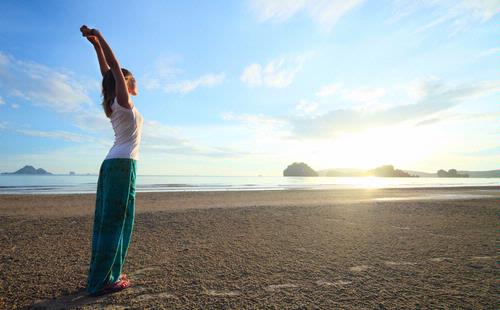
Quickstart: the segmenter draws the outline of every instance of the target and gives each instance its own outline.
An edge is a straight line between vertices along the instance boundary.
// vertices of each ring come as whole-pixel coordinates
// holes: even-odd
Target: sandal
[[[130,287],[130,283],[131,282],[126,279],[122,279],[115,282],[114,283],[105,285],[103,289],[91,295],[96,296],[100,296],[106,294],[117,292],[125,289],[129,287]]]

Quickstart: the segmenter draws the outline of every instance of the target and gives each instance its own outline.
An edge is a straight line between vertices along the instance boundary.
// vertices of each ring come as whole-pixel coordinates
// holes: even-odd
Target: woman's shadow
[[[95,297],[88,294],[88,292],[83,288],[76,292],[68,295],[64,295],[56,298],[41,301],[26,307],[20,308],[24,310],[31,309],[45,309],[49,310],[56,309],[68,309],[86,306],[86,305],[97,304],[111,294],[107,294]]]

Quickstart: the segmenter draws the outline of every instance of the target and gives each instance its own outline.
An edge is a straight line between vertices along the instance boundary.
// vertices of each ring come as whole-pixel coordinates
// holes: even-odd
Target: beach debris
[[[297,288],[298,286],[298,285],[290,283],[287,283],[283,284],[269,285],[264,289],[269,292],[273,292],[279,290],[289,288]]]
[[[437,262],[441,262],[445,261],[449,262],[453,260],[452,259],[447,257],[438,257],[434,258],[431,258],[430,261]]]
[[[490,256],[476,256],[471,258],[473,260],[489,260],[493,258]]]
[[[241,295],[239,291],[221,291],[210,289],[209,290],[205,290],[205,293],[206,295],[224,297],[229,297]]]
[[[366,265],[361,265],[359,266],[355,266],[350,268],[350,271],[356,272],[360,272],[365,271],[370,267]]]
[[[408,262],[402,261],[398,262],[390,261],[385,261],[385,264],[389,266],[407,265],[417,265],[417,263],[413,262]]]
[[[151,294],[145,294],[139,295],[132,300],[135,302],[140,302],[155,299],[171,298],[175,297],[175,296],[167,292],[161,292],[163,293]]]
[[[405,227],[391,225],[391,227],[395,228],[396,229],[405,230],[409,230],[410,228],[405,226]]]
[[[352,283],[351,281],[339,280],[334,282],[330,282],[322,280],[317,280],[315,283],[320,286],[342,286],[347,285]]]

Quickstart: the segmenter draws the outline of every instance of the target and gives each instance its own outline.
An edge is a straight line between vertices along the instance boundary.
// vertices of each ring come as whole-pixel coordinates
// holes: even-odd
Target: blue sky
[[[100,73],[94,50],[78,29],[83,24],[100,29],[123,66],[132,71],[138,82],[139,95],[132,99],[145,119],[138,174],[203,175],[281,175],[283,169],[292,162],[304,161],[317,170],[329,168],[369,168],[392,163],[396,168],[433,172],[439,169],[482,170],[496,169],[500,153],[497,116],[499,93],[499,6],[496,0],[415,1],[405,0],[266,1],[145,1],[141,3],[134,1],[1,1],[0,30],[0,171],[14,171],[27,164],[57,173],[96,173],[113,142],[112,127],[100,106]]]

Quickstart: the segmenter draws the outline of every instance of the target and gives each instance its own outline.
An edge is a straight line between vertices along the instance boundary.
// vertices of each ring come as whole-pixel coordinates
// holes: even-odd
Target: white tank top
[[[105,159],[118,158],[129,158],[138,160],[139,156],[139,148],[141,140],[142,126],[144,121],[142,115],[136,110],[135,106],[130,110],[119,105],[115,97],[111,105],[112,114],[110,118],[115,135],[115,139],[114,144]]]

